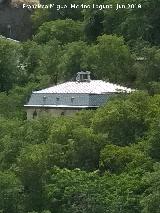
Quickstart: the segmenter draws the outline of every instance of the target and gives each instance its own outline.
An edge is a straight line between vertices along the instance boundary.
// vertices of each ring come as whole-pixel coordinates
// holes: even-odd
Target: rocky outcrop
[[[7,1],[0,0],[0,34],[6,37],[21,41],[24,41],[31,37],[32,33],[32,29],[31,16],[32,11],[25,9],[24,10],[21,6],[17,7],[15,7],[10,3],[14,3],[9,0]]]
[[[38,4],[39,2],[39,0],[10,0],[10,5],[13,7],[19,7],[23,5],[23,4],[27,4],[31,5],[34,4]]]

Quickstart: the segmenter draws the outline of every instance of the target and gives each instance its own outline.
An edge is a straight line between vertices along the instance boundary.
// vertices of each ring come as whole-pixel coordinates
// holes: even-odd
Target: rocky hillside
[[[10,4],[12,5],[10,6],[17,7],[18,7],[22,5],[23,4],[38,4],[39,2],[39,0],[11,0]]]
[[[29,1],[25,0],[20,0],[4,1],[0,0],[0,35],[2,35],[14,39],[18,40],[23,41],[31,37],[32,33],[32,25],[30,17],[32,12],[26,9],[22,9],[21,4],[26,3],[38,3],[38,0],[33,0]]]

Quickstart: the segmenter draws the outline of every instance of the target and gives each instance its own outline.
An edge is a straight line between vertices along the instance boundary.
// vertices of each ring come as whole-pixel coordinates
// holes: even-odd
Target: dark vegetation
[[[0,212],[7,213],[141,213],[160,213],[160,207],[160,84],[160,0],[140,0],[143,9],[125,10],[102,10],[75,10],[67,9],[58,11],[53,9],[49,10],[36,10],[32,17],[34,28],[33,39],[23,43],[18,43],[0,38]],[[23,106],[27,101],[32,91],[71,79],[82,69],[92,71],[93,78],[107,80],[137,89],[137,91],[129,95],[121,95],[113,98],[104,106],[95,111],[82,111],[71,118],[66,117],[54,118],[44,117],[35,120],[27,121]],[[69,4],[72,0],[46,0],[45,3]],[[90,0],[89,3],[106,3],[107,1]],[[123,2],[111,0],[110,3]]]

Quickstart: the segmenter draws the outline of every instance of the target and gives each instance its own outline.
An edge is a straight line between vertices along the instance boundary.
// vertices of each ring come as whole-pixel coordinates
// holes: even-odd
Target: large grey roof
[[[132,91],[130,88],[123,87],[119,85],[114,84],[100,80],[92,80],[85,82],[79,81],[81,82],[75,81],[77,82],[68,82],[64,83],[51,87],[42,90],[36,91],[33,92],[27,105],[24,106],[31,107],[42,107],[63,108],[91,108],[98,107],[102,105],[109,99],[112,94],[124,92],[128,93]]]
[[[125,87],[115,84],[114,84],[100,80],[92,80],[89,82],[68,82],[64,83],[51,87],[38,91],[32,92],[35,93],[65,93],[70,93],[75,94],[73,93],[90,94],[98,94],[111,93],[115,93],[126,92],[128,93],[132,91],[130,88]]]
[[[62,108],[60,107],[67,108],[69,107],[74,108],[80,108],[97,107],[101,105],[106,102],[106,101],[109,97],[109,95],[107,94],[65,94],[59,93],[55,94],[45,93],[33,93],[27,105],[24,106],[32,107],[36,106],[37,107],[49,107]]]

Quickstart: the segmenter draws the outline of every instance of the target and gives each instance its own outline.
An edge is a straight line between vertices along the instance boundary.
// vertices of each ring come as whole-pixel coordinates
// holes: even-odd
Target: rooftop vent
[[[90,76],[90,72],[88,71],[85,72],[83,71],[77,73],[76,81],[79,82],[90,82],[91,81]]]

